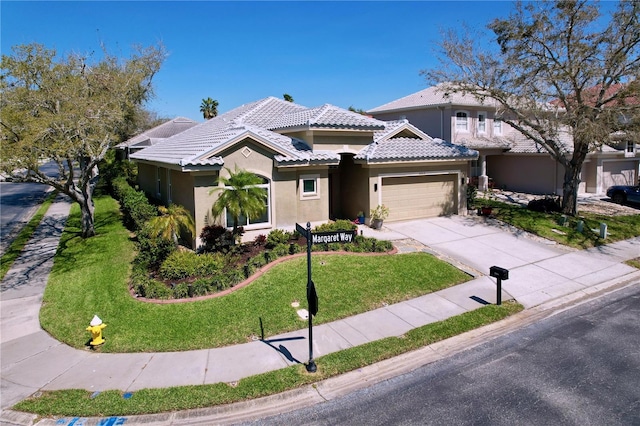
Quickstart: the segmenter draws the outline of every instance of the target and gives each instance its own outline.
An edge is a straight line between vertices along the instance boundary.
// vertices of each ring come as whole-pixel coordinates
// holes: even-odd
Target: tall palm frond
[[[149,225],[151,234],[155,236],[159,235],[166,240],[172,241],[177,245],[179,236],[181,232],[189,232],[192,238],[195,233],[195,223],[189,211],[183,206],[175,204],[170,204],[169,207],[160,206],[159,209],[161,215],[156,217],[151,220]]]
[[[225,168],[229,174],[229,177],[219,177],[218,184],[222,184],[225,186],[215,188],[210,191],[210,194],[216,191],[222,191],[212,207],[212,213],[214,217],[222,215],[226,209],[227,213],[233,217],[233,231],[235,232],[238,226],[240,216],[245,216],[249,219],[257,217],[263,214],[266,208],[266,202],[267,194],[264,189],[256,186],[262,184],[262,178],[253,173],[247,171],[236,167],[235,171]]]

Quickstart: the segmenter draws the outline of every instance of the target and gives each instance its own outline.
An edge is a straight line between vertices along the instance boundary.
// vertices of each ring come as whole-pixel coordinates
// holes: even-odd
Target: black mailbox
[[[490,276],[496,278],[503,280],[508,280],[509,278],[509,271],[506,269],[497,266],[494,266],[490,267]]]

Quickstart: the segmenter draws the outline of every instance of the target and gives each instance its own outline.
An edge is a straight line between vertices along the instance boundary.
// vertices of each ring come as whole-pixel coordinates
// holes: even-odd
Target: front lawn
[[[13,409],[35,413],[44,416],[122,416],[185,410],[226,404],[275,394],[330,378],[398,355],[500,320],[521,311],[523,306],[510,301],[501,305],[487,305],[476,310],[411,330],[401,337],[390,337],[316,358],[318,372],[311,374],[307,373],[304,366],[300,364],[242,379],[235,384],[219,383],[206,385],[153,389],[143,389],[133,393],[129,399],[123,398],[123,392],[119,390],[104,391],[93,397],[91,391],[77,389],[42,392],[17,404]]]
[[[185,303],[156,304],[137,301],[129,295],[127,283],[135,247],[121,221],[117,202],[109,197],[96,198],[96,237],[85,240],[80,239],[80,214],[77,204],[73,206],[64,232],[45,294],[40,316],[42,326],[57,339],[77,348],[83,347],[89,339],[89,333],[85,330],[95,313],[108,325],[105,330],[106,342],[99,350],[107,352],[180,351],[215,347],[244,342],[260,335],[260,320],[264,327],[265,337],[306,327],[306,322],[299,318],[292,303],[298,301],[301,309],[306,307],[306,257],[298,258],[277,265],[248,286],[223,297]],[[314,322],[321,324],[442,289],[469,280],[468,276],[450,265],[424,253],[400,255],[361,256],[357,255],[312,255],[313,279],[319,295],[319,312]]]
[[[640,236],[640,215],[618,216],[608,216],[583,212],[577,217],[567,217],[567,225],[562,225],[562,213],[542,213],[529,210],[525,207],[494,201],[490,201],[493,208],[493,215],[498,219],[526,231],[574,248],[584,249]],[[608,230],[607,239],[599,238],[600,223],[606,223]],[[584,221],[583,232],[577,232],[577,225],[580,220]]]

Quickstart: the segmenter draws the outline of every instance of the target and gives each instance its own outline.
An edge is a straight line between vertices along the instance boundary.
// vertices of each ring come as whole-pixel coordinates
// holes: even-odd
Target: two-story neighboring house
[[[245,230],[265,233],[274,228],[294,229],[296,223],[322,223],[335,218],[355,218],[361,210],[368,216],[370,210],[383,203],[390,209],[389,221],[420,218],[451,214],[466,214],[466,185],[469,162],[477,159],[479,153],[466,147],[434,138],[404,120],[385,122],[328,104],[312,108],[269,97],[239,107],[173,135],[131,154],[130,158],[138,163],[138,179],[140,187],[148,194],[166,204],[175,203],[182,205],[192,212],[198,233],[206,224],[218,223],[230,227],[230,217],[211,218],[211,207],[220,191],[212,193],[220,175],[228,176],[227,170],[245,169],[263,178],[261,186],[267,194],[265,214],[258,218],[243,218]]]
[[[538,194],[562,194],[564,168],[551,158],[546,150],[496,118],[496,108],[491,100],[480,102],[472,96],[455,93],[450,94],[434,86],[366,111],[374,117],[383,120],[405,119],[430,135],[479,151],[479,160],[471,163],[468,172],[470,182],[483,190],[490,186]],[[605,145],[588,155],[582,170],[580,191],[603,195],[609,185],[630,184],[637,182],[640,174],[640,152],[638,141],[631,140],[623,135],[618,135],[617,144]],[[562,141],[570,152],[572,148],[571,135],[566,133]]]

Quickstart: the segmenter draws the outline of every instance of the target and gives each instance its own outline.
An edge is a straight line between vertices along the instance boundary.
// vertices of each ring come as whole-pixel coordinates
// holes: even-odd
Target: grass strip
[[[318,371],[313,374],[307,373],[303,365],[296,365],[243,379],[236,384],[217,383],[217,384],[154,389],[145,389],[135,392],[131,398],[125,400],[121,391],[106,391],[91,399],[91,392],[84,390],[47,391],[18,403],[13,409],[45,416],[120,416],[148,414],[208,407],[272,395],[313,383],[405,353],[500,320],[521,311],[523,306],[509,301],[500,306],[490,305],[448,319],[411,330],[403,336],[386,338],[317,358]]]
[[[55,258],[40,315],[41,325],[54,337],[73,347],[82,348],[90,338],[85,330],[95,313],[108,325],[104,332],[106,343],[99,349],[103,352],[160,352],[202,349],[247,342],[261,335],[261,323],[266,337],[306,328],[306,321],[298,316],[297,309],[306,308],[306,257],[295,258],[275,266],[248,286],[223,297],[186,303],[170,304],[155,304],[138,301],[129,295],[127,282],[135,247],[128,232],[121,223],[117,201],[109,197],[96,197],[96,236],[85,240],[80,237],[80,213],[77,205],[73,206]],[[425,252],[397,255],[366,256],[350,255],[312,255],[313,278],[319,295],[319,311],[315,323],[319,325],[446,288],[469,280],[470,276]],[[292,302],[299,302],[300,308],[293,308]]]
[[[566,217],[566,225],[561,225],[563,218],[561,213],[544,213],[532,211],[523,206],[515,205],[492,200],[486,203],[493,207],[493,215],[499,220],[523,230],[556,242],[560,244],[582,249],[598,246],[632,238],[640,235],[640,215],[612,216],[602,215],[579,211],[576,217]],[[608,228],[607,237],[603,239],[599,237],[600,223],[606,223]],[[583,221],[583,232],[577,230],[579,221]]]
[[[57,191],[52,191],[45,199],[36,212],[26,225],[21,230],[9,246],[7,250],[0,259],[0,280],[3,279],[15,261],[22,252],[25,246],[29,241],[48,210],[53,201],[57,195]]]

